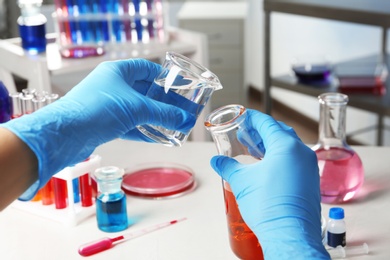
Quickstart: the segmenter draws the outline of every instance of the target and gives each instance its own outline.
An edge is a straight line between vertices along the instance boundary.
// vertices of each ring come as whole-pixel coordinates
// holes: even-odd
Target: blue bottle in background
[[[40,7],[42,3],[42,0],[19,0],[18,4],[21,10],[21,16],[17,20],[20,36],[22,40],[22,47],[31,54],[35,54],[46,51],[46,32],[45,25],[47,21],[46,17],[40,13]]]
[[[1,80],[0,82],[0,123],[3,123],[9,121],[11,118],[11,112],[12,114],[11,107],[11,102],[9,96],[9,92]]]

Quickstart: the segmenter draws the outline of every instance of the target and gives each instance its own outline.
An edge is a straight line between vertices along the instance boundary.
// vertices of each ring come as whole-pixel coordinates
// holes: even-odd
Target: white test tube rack
[[[96,214],[95,202],[92,206],[86,207],[82,207],[80,202],[74,204],[73,180],[87,173],[92,174],[96,169],[100,167],[101,159],[100,155],[91,155],[89,160],[79,163],[74,166],[65,168],[53,176],[54,177],[65,180],[67,184],[68,198],[68,203],[66,208],[62,209],[56,209],[54,203],[51,205],[42,205],[41,201],[30,201],[26,202],[17,200],[11,204],[12,207],[46,218],[59,222],[67,226],[75,226],[85,219],[95,214]]]

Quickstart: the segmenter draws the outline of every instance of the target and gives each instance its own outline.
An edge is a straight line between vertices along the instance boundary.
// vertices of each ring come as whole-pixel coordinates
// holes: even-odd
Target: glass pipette
[[[78,251],[81,256],[89,256],[103,251],[109,249],[113,247],[114,243],[119,241],[123,242],[149,233],[171,225],[175,224],[184,220],[187,218],[180,218],[182,219],[174,220],[162,223],[149,227],[133,232],[112,238],[106,237],[80,246]]]

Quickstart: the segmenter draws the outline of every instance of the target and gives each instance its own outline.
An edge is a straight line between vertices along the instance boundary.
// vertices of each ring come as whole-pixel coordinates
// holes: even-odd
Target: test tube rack
[[[101,161],[101,156],[97,155],[91,155],[89,160],[82,162],[70,167],[65,168],[53,176],[54,177],[65,180],[67,184],[68,198],[68,204],[66,208],[62,209],[56,209],[54,205],[43,205],[38,201],[28,201],[28,202],[16,200],[11,205],[12,207],[52,220],[59,222],[67,226],[75,226],[87,218],[95,214],[96,214],[95,202],[92,206],[86,207],[82,207],[80,202],[78,203],[74,203],[73,180],[87,173],[93,173],[96,169],[100,167]]]
[[[130,42],[134,43],[165,42],[167,41],[166,37],[164,19],[164,8],[161,0],[123,0],[125,1],[115,2],[96,1],[79,3],[57,2],[55,6],[56,11],[52,15],[55,21],[55,25],[58,32],[61,45],[75,44],[102,43],[117,43]]]

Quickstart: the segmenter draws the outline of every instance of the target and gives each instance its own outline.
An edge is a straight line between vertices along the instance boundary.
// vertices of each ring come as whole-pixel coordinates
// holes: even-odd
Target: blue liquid
[[[330,246],[335,248],[336,247],[340,245],[340,246],[345,247],[346,245],[346,232],[338,234],[332,233],[331,234],[328,230],[327,235],[327,244]]]
[[[142,41],[143,33],[143,27],[140,19],[136,19],[135,22],[136,29],[137,35],[137,37],[138,41]]]
[[[116,232],[121,231],[127,229],[128,225],[128,221],[126,203],[126,198],[123,192],[112,194],[100,194],[96,201],[96,214],[98,226],[100,230],[107,232]]]
[[[298,78],[300,82],[309,84],[312,83],[329,83],[328,81],[330,77],[331,73],[331,69],[330,66],[326,65],[311,65],[310,68],[306,68],[306,66],[299,66],[293,67],[293,70]]]
[[[4,84],[0,80],[0,123],[3,123],[9,121],[11,118],[12,111],[11,101],[9,97],[9,93]]]
[[[28,26],[28,25],[19,24],[19,30],[20,36],[22,40],[22,48],[32,53],[37,53],[44,52],[46,49],[46,40],[45,35],[46,33],[45,28],[45,24],[33,25]]]
[[[79,183],[78,178],[76,178],[72,180],[73,189],[74,199],[74,203],[76,203],[80,202],[79,186]]]

